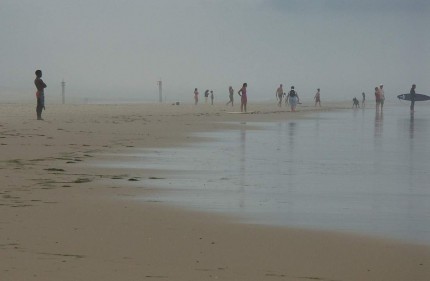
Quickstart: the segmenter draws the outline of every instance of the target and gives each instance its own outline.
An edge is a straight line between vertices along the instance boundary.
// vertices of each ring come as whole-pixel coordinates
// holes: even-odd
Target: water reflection
[[[246,154],[247,156],[246,149],[246,122],[242,123],[241,122],[240,137],[240,146],[239,144],[240,152],[240,164],[239,162],[240,168],[239,166],[240,180],[239,188],[238,190],[240,194],[239,199],[239,208],[243,208],[245,204],[245,198],[246,174]]]
[[[414,114],[413,110],[410,114],[409,130],[409,135],[410,139],[413,139],[414,137]]]
[[[376,137],[380,137],[382,136],[383,128],[383,111],[381,110],[376,110],[375,113],[374,131],[374,136]]]
[[[295,138],[296,128],[297,125],[296,122],[291,122],[289,123],[288,124],[288,130],[289,142],[290,150],[293,151],[294,149]]]
[[[315,119],[296,120],[265,124],[265,130],[254,130],[248,127],[249,123],[240,123],[238,130],[207,134],[218,140],[214,142],[196,144],[189,148],[163,152],[150,161],[145,160],[139,165],[169,165],[170,169],[181,168],[191,173],[171,174],[167,179],[150,182],[162,188],[178,188],[179,192],[170,192],[166,194],[154,194],[150,199],[170,202],[217,211],[236,212],[260,223],[366,232],[430,242],[430,190],[428,186],[429,178],[427,170],[430,147],[429,131],[430,109],[427,115],[421,112],[410,115],[399,109],[386,108],[385,112],[369,110],[353,112],[349,111],[319,114]]]

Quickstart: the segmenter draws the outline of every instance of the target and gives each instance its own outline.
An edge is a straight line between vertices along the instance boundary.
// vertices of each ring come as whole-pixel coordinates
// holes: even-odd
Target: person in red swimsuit
[[[241,96],[241,112],[245,112],[247,111],[246,106],[247,108],[247,83],[243,83],[243,84],[242,88],[238,91],[239,96]]]

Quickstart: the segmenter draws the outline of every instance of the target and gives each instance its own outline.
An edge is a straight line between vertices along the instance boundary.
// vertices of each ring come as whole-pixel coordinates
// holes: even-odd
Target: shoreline
[[[150,172],[139,179],[144,187],[138,188],[127,185],[135,175],[104,169],[87,169],[85,162],[107,152],[114,154],[138,147],[165,147],[180,146],[197,140],[189,133],[225,129],[232,126],[219,121],[270,121],[288,118],[302,118],[315,109],[311,103],[296,113],[280,111],[274,103],[251,106],[258,114],[226,114],[229,108],[219,105],[202,105],[197,108],[190,105],[51,105],[44,114],[45,121],[35,121],[34,105],[0,105],[3,118],[0,124],[2,155],[0,170],[2,181],[0,208],[3,215],[0,223],[1,239],[0,269],[6,280],[129,280],[159,278],[175,280],[261,280],[279,278],[286,280],[428,280],[430,273],[430,247],[389,240],[338,233],[240,224],[227,217],[184,210],[151,202],[144,203],[121,200],[154,191],[144,183]],[[319,110],[349,109],[350,102],[323,107]]]

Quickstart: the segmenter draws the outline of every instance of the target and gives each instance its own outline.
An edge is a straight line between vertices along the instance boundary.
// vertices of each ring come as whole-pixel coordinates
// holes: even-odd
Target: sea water
[[[184,148],[144,150],[134,155],[135,162],[124,163],[124,168],[159,169],[171,171],[165,179],[152,180],[150,185],[169,191],[146,195],[141,200],[163,202],[208,211],[234,214],[249,223],[276,225],[304,228],[352,232],[430,244],[430,108],[421,107],[412,115],[407,105],[392,105],[379,112],[374,109],[355,109],[333,112],[316,113],[304,119],[290,120],[267,123],[238,123],[238,129],[197,135],[212,140],[196,143]]]

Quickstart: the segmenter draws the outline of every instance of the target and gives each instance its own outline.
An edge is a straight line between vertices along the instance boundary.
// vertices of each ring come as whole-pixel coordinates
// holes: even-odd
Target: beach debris
[[[125,179],[123,178],[127,176],[112,176],[111,179]]]
[[[84,183],[91,182],[92,180],[88,178],[79,178],[74,181],[72,182],[75,183]]]
[[[158,179],[164,179],[166,178],[158,177],[151,176],[151,177],[148,178],[151,179],[155,179],[153,180]]]
[[[48,169],[43,169],[47,171],[61,172],[65,172],[65,170],[64,169],[56,168],[46,168]]]

